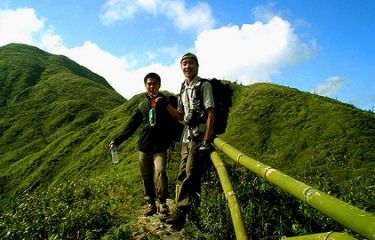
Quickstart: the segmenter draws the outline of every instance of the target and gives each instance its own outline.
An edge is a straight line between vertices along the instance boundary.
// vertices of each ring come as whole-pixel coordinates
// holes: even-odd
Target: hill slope
[[[234,86],[235,92],[227,130],[222,137],[227,141],[245,153],[267,164],[294,176],[298,176],[303,179],[318,174],[330,179],[334,185],[344,187],[343,183],[351,177],[369,176],[374,185],[375,161],[375,152],[372,147],[375,143],[375,113],[362,111],[350,105],[324,97],[281,86],[269,84],[255,84],[247,87]]]
[[[65,229],[60,238],[69,239],[66,232],[85,234],[95,234],[101,236],[108,231],[119,239],[127,239],[131,233],[126,225],[143,206],[142,185],[138,170],[136,140],[136,135],[119,147],[121,162],[115,166],[111,163],[107,146],[110,139],[120,132],[128,119],[137,107],[142,96],[138,95],[127,101],[114,91],[103,78],[63,56],[56,56],[27,45],[11,44],[0,49],[0,196],[1,212],[7,212],[10,207],[9,219],[0,217],[0,238],[3,232],[20,232],[27,219],[39,235],[44,226],[56,226],[55,231],[61,231],[59,226],[64,225]],[[255,84],[247,87],[228,82],[233,89],[233,106],[230,111],[227,132],[219,137],[243,152],[298,179],[329,192],[371,212],[375,211],[375,195],[372,187],[375,183],[375,152],[373,148],[375,141],[375,114],[357,109],[352,106],[327,98],[272,84]],[[257,184],[249,187],[248,183],[259,182],[249,172],[235,169],[231,171],[234,183],[243,188],[235,190],[245,211],[249,232],[254,232],[253,239],[260,239],[253,229],[263,229],[264,233],[295,234],[302,233],[290,230],[290,225],[297,224],[294,216],[282,219],[267,212],[277,210],[259,207],[267,198],[282,199],[275,206],[285,205],[286,213],[303,211],[295,202],[270,190],[264,191],[264,184],[259,184],[260,192],[250,192],[258,189]],[[233,231],[220,188],[214,175],[211,180],[204,183],[202,194],[201,217],[204,232],[219,239],[233,239]],[[168,164],[168,173],[172,197],[179,160],[178,153],[174,153]],[[315,231],[332,231],[331,224],[321,228],[303,218],[303,222]],[[16,213],[20,214],[20,225],[17,225]],[[28,210],[48,205],[47,209]],[[49,208],[58,208],[51,216]],[[56,196],[56,206],[50,205]],[[34,197],[33,192],[40,198],[37,202]],[[64,205],[69,211],[60,210]],[[273,219],[281,219],[276,224]],[[39,221],[40,225],[35,225],[34,221]]]
[[[115,92],[103,78],[63,56],[56,56],[26,45],[11,44],[0,49],[0,137],[0,169],[8,169],[1,172],[1,191],[6,192],[36,186],[36,182],[44,182],[44,177],[39,175],[47,175],[51,179],[58,173],[51,171],[50,165],[66,165],[64,157],[79,140],[71,136],[100,119],[111,110],[123,103],[125,99]],[[65,154],[59,154],[61,150]],[[58,166],[55,170],[59,172]]]

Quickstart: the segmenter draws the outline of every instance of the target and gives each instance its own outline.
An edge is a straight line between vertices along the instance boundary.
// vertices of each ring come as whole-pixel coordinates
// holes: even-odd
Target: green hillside
[[[66,159],[67,153],[72,153],[75,145],[81,143],[88,126],[102,118],[110,111],[126,101],[120,95],[115,92],[103,78],[63,56],[52,55],[33,47],[16,44],[11,44],[0,49],[0,103],[0,152],[1,158],[0,167],[7,170],[1,172],[1,191],[7,194],[10,192],[23,191],[28,188],[46,182],[45,178],[52,180],[63,167],[71,163]]]
[[[142,184],[138,169],[137,136],[133,137],[119,147],[121,162],[115,165],[111,163],[107,142],[121,131],[128,119],[138,106],[141,94],[125,101],[103,78],[63,56],[53,55],[31,46],[16,44],[11,44],[0,48],[0,210],[0,239],[100,239],[128,239],[134,236],[135,219],[144,205]],[[375,114],[331,99],[285,87],[266,83],[247,86],[229,83],[233,90],[233,106],[230,111],[227,131],[221,138],[250,156],[367,211],[375,213],[375,152],[373,148],[375,141]],[[248,232],[255,239],[285,235],[289,236],[328,231],[344,231],[342,227],[255,176],[245,169],[228,164],[228,169],[241,205]],[[201,205],[197,208],[198,216],[189,216],[190,221],[182,231],[188,239],[234,239],[234,233],[224,196],[214,172],[209,172],[204,179],[201,197]],[[168,163],[168,173],[172,199],[179,160],[178,152],[173,152]],[[146,239],[160,239],[155,236]],[[200,222],[194,224],[194,219]]]
[[[247,87],[235,86],[234,106],[231,110],[227,132],[222,136],[225,140],[245,153],[267,164],[294,176],[304,179],[317,174],[331,180],[333,184],[344,188],[340,191],[345,194],[346,180],[360,176],[371,176],[372,184],[374,184],[375,152],[373,148],[375,141],[375,113],[362,111],[351,105],[345,104],[335,100],[281,86],[260,83]]]

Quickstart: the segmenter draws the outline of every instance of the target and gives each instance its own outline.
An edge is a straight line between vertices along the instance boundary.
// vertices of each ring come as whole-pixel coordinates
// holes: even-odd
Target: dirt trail
[[[133,238],[136,240],[149,240],[153,239],[174,240],[181,240],[188,239],[181,230],[174,229],[170,225],[163,222],[163,218],[165,219],[164,215],[158,213],[152,216],[148,217],[142,216],[145,209],[141,209],[138,215],[136,229],[133,234]],[[167,199],[167,203],[170,208],[170,212],[173,213],[175,210],[175,205],[173,199]]]

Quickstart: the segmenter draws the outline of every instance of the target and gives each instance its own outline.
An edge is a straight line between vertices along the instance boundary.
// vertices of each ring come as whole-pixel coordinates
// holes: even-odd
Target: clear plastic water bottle
[[[113,145],[111,149],[112,162],[114,163],[118,163],[119,162],[119,158],[118,153],[116,146]]]
[[[152,128],[153,127],[156,125],[156,113],[155,108],[151,108],[149,112],[149,124]]]

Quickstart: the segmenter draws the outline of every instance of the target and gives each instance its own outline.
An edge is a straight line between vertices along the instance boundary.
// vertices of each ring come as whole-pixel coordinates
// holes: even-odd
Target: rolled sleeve
[[[208,82],[206,81],[202,83],[202,93],[203,99],[202,97],[204,109],[207,109],[215,107],[214,97],[213,94],[213,90],[212,85]]]

